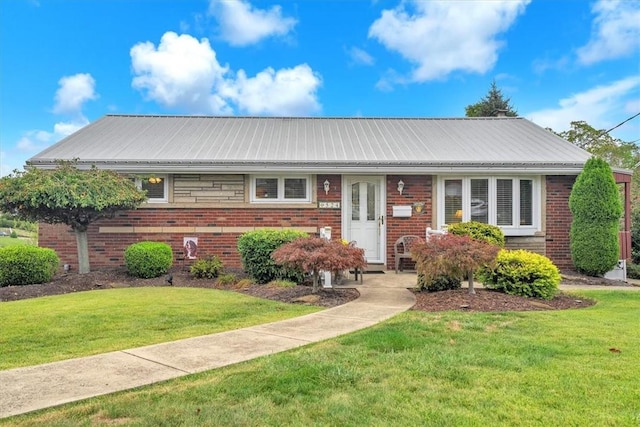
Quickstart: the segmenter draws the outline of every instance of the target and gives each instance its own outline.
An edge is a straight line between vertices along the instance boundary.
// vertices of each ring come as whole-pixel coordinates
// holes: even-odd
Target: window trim
[[[445,209],[445,180],[462,180],[462,200],[463,210],[462,222],[471,221],[470,205],[471,201],[471,180],[480,179],[488,180],[488,196],[489,200],[488,213],[488,224],[495,225],[502,229],[506,236],[530,236],[541,230],[542,203],[541,190],[541,177],[528,175],[493,175],[489,176],[475,175],[453,175],[449,176],[438,176],[437,183],[437,224],[438,228],[444,227]],[[513,197],[512,209],[513,225],[497,225],[497,181],[501,179],[507,179],[512,181]],[[520,219],[520,180],[532,180],[532,225],[519,225]]]
[[[286,203],[310,203],[312,200],[312,182],[311,175],[291,175],[269,174],[261,175],[250,175],[250,203],[262,204],[275,203],[281,204]],[[306,183],[306,198],[284,198],[285,179],[304,179]],[[266,199],[256,197],[256,179],[277,179],[277,189],[278,197]]]
[[[152,198],[148,197],[146,201],[148,203],[169,203],[168,188],[168,181],[169,183],[168,175],[162,174],[153,174],[152,177],[162,178],[164,186],[163,190],[164,198]],[[145,178],[135,177],[135,184],[138,189],[142,190],[142,183],[143,179],[149,179]]]

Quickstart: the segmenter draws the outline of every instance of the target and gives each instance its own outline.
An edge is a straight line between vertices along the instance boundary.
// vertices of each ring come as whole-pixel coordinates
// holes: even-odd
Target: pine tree
[[[501,90],[497,86],[497,85],[494,79],[487,95],[478,102],[465,107],[465,115],[468,117],[493,117],[497,116],[501,113],[509,117],[517,117],[517,112],[510,103],[511,99],[504,97]]]

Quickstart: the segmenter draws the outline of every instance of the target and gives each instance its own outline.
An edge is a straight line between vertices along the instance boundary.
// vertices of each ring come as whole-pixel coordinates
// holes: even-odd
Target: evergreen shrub
[[[542,255],[524,250],[503,250],[499,251],[494,269],[482,269],[479,273],[479,278],[487,288],[498,290],[507,294],[546,299],[552,299],[557,292],[561,277],[558,269],[551,260]]]
[[[302,282],[304,278],[303,272],[298,269],[290,268],[285,268],[275,262],[271,256],[274,251],[286,243],[291,242],[302,237],[307,237],[308,233],[292,230],[261,229],[242,234],[238,239],[238,249],[245,272],[258,283],[264,284],[276,279],[280,279],[289,280],[298,283]]]
[[[424,274],[418,272],[418,277],[417,288],[421,291],[434,292],[458,289],[461,288],[461,280],[457,278],[445,276],[444,275],[435,277],[434,279],[429,282],[426,281]]]
[[[610,167],[604,160],[593,157],[586,162],[583,170],[577,178],[570,195],[569,204],[573,219],[570,231],[570,244],[572,260],[574,265],[578,271],[592,276],[600,276],[616,266],[619,256],[619,222],[623,209],[618,188],[616,184]]]
[[[206,256],[197,260],[191,265],[190,270],[190,276],[197,278],[204,278],[211,279],[215,278],[219,276],[223,269],[223,263],[218,256]]]
[[[173,262],[173,253],[171,248],[168,244],[160,242],[144,241],[130,245],[126,249],[124,255],[125,263],[129,274],[136,277],[143,278],[151,278],[158,277],[168,272]]]
[[[0,248],[0,287],[18,285],[24,285],[46,283],[52,280],[59,265],[59,259],[55,251],[51,249],[24,245],[25,246],[11,246]]]

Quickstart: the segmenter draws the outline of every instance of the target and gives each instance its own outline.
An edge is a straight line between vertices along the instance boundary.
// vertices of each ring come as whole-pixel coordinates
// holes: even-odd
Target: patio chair
[[[395,272],[402,271],[402,259],[411,259],[411,245],[418,243],[422,243],[425,241],[420,236],[414,235],[405,235],[398,238],[395,243],[394,246],[395,268]]]

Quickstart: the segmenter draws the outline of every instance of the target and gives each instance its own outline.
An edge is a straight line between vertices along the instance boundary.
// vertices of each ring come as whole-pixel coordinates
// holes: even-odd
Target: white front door
[[[384,186],[384,177],[378,176],[345,176],[344,182],[345,187],[343,193],[344,197],[343,224],[344,228],[343,233],[346,240],[357,242],[357,246],[365,250],[365,256],[369,263],[384,263],[384,252],[383,248],[385,232],[384,203],[384,194],[382,190]]]

